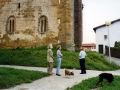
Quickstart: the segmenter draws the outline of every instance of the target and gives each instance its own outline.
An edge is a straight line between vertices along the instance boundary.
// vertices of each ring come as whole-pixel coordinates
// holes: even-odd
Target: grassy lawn
[[[31,49],[23,49],[7,50],[0,50],[0,64],[3,65],[13,65],[28,66],[45,67],[47,67],[47,62],[46,58],[47,54],[47,48],[45,47],[39,47],[41,48]],[[119,66],[112,62],[113,63],[109,63],[109,59],[108,61],[104,56],[99,54],[100,53],[92,52],[87,52],[86,65],[87,70],[98,70],[102,71],[115,70],[120,69],[120,66]],[[61,65],[61,68],[63,68],[74,69],[72,68],[80,69],[78,58],[78,56],[79,52],[70,52],[64,49],[62,49],[61,52],[62,52],[64,57],[63,57]],[[55,69],[57,64],[56,61],[57,61],[56,58],[56,47],[53,48],[54,55],[55,59],[54,57],[54,67]]]
[[[120,90],[120,82],[119,84],[120,80],[120,76],[114,75],[114,79],[113,83],[109,85],[110,84],[106,81],[108,80],[104,80],[103,82],[103,86],[100,85],[100,83],[96,89],[96,85],[95,85],[99,79],[98,77],[95,77],[84,80],[80,83],[76,85],[75,84],[72,88],[68,88],[65,90],[92,90],[90,89],[99,90]]]
[[[6,68],[1,67],[0,70],[0,89],[12,87],[16,85],[18,85],[22,83],[30,83],[35,80],[48,76],[48,74],[43,72],[35,71],[22,70],[20,69]]]
[[[40,48],[30,49],[22,49],[6,50],[1,49],[0,52],[0,65],[12,65],[25,66],[42,67],[47,67],[47,59],[46,61],[47,55],[47,47],[38,47]],[[2,88],[6,88],[10,87],[23,83],[28,83],[33,82],[31,81],[44,77],[49,75],[46,73],[34,71],[21,70],[17,69],[5,68],[0,68],[0,89]],[[107,71],[116,70],[120,69],[120,66],[116,64],[113,62],[110,63],[104,56],[96,52],[87,52],[86,63],[86,69],[88,70],[92,70]],[[72,52],[65,50],[67,49],[62,49],[61,51],[64,57],[63,57],[61,65],[61,68],[66,68],[71,69],[75,68],[76,69],[80,69],[78,56],[79,52]],[[95,86],[94,84],[96,83],[97,77],[95,77],[83,81],[80,84],[76,85],[69,90],[82,90],[80,89],[86,90],[90,90],[90,88],[95,88]],[[120,86],[118,83],[118,80],[120,80],[120,78],[119,76],[115,76],[115,80],[116,79],[113,84],[109,87],[108,86],[108,85],[103,86],[103,88],[110,88],[115,87],[113,88],[119,88],[116,86]],[[55,59],[54,60],[54,67],[55,69],[57,64],[56,55],[56,47],[54,47],[53,50]],[[114,90],[112,89],[102,89],[101,87],[101,90]],[[117,90],[119,89],[115,89]]]

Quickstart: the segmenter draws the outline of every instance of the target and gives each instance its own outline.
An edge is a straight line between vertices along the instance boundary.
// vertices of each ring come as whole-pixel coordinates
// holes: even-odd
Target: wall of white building
[[[97,29],[96,30],[96,50],[98,53],[99,49],[98,45],[103,45],[103,55],[105,52],[105,45],[109,46],[108,41],[108,30],[109,28],[109,33],[110,47],[114,47],[115,40],[116,41],[120,41],[120,21],[118,21],[114,23],[109,26],[101,27]],[[107,37],[105,40],[104,35],[107,35]]]

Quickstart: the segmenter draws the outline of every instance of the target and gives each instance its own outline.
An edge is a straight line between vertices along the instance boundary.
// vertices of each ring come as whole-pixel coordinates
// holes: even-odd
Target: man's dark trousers
[[[82,74],[86,74],[86,70],[85,63],[85,58],[81,58],[83,59],[79,59],[80,69],[81,67],[81,72]]]

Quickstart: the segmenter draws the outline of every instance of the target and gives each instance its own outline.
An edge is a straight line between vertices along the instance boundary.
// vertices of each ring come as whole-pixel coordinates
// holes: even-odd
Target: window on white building
[[[108,39],[107,38],[107,35],[104,35],[104,40]]]

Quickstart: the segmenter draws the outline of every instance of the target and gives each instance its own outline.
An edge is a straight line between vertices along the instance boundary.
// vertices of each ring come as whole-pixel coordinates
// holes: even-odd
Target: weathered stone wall
[[[72,48],[73,50],[74,40],[74,0],[61,0],[61,2],[59,6],[59,13],[58,11],[59,15],[58,13],[60,19],[60,23],[61,22],[59,26],[59,39],[62,45],[71,50]]]
[[[79,50],[80,46],[82,46],[82,40],[83,42],[82,38],[83,36],[82,32],[83,34],[82,29],[82,8],[83,10],[82,0],[75,0],[74,5],[74,41],[76,46],[76,50]]]
[[[48,43],[57,44],[58,44],[58,39],[62,45],[70,50],[72,50],[74,49],[73,45],[74,47],[74,0],[0,0],[0,48],[7,48],[12,49],[10,48],[25,47],[35,47],[39,46],[48,45]],[[39,20],[41,16],[46,16],[47,18],[47,25],[46,23],[47,29],[45,33],[40,33],[39,30]],[[11,16],[15,18],[14,31],[14,32],[10,34],[6,32],[8,27],[7,25],[9,17],[11,17]]]
[[[49,43],[51,43],[56,44],[58,39],[57,40],[58,35],[58,31],[57,8],[58,8],[57,5],[58,2],[55,3],[53,0],[49,1],[51,0],[18,0],[1,0],[0,3],[0,5],[2,1],[4,5],[3,4],[0,8],[2,13],[0,15],[0,47],[3,48],[9,48],[26,47],[30,47],[46,45]],[[48,21],[47,32],[43,34],[38,33],[38,24],[40,16],[41,16],[44,15],[47,17]],[[15,29],[14,34],[7,34],[6,31],[6,24],[7,20],[10,16],[14,16],[15,18]],[[20,8],[18,8],[18,4],[20,3]],[[8,38],[10,39],[6,39],[6,37]]]

